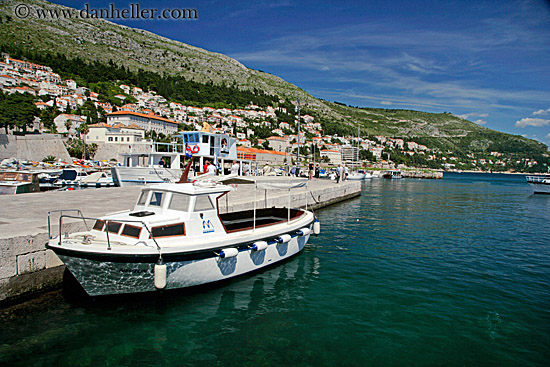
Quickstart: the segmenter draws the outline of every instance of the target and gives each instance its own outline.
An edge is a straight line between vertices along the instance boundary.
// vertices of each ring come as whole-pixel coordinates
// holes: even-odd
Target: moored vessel
[[[535,194],[550,194],[550,175],[545,175],[541,176],[526,176],[526,179],[529,184],[533,189]]]
[[[259,178],[248,179],[237,177],[224,177],[225,184],[207,178],[190,183],[174,184],[165,183],[143,187],[134,209],[111,214],[98,218],[86,218],[79,211],[77,215],[68,215],[68,211],[61,211],[58,230],[51,229],[54,212],[50,212],[48,218],[50,237],[47,247],[56,253],[88,294],[92,296],[114,294],[148,292],[157,289],[173,289],[199,285],[230,278],[254,271],[293,256],[301,251],[314,231],[319,232],[319,226],[312,212],[303,209],[279,208],[254,209],[221,214],[218,203],[224,195],[233,190],[229,183],[252,183],[258,189],[289,189],[306,186],[307,180],[263,180]],[[68,220],[93,221],[93,227],[84,231],[69,233],[63,232]]]

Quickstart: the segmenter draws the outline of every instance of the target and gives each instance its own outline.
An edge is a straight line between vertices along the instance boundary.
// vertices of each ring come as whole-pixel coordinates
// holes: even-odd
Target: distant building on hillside
[[[86,142],[89,143],[123,144],[129,144],[140,143],[144,141],[145,134],[144,130],[135,124],[130,126],[122,125],[112,126],[105,123],[100,123],[89,126],[89,132],[86,136]]]
[[[76,130],[81,124],[85,122],[85,118],[82,116],[70,114],[62,114],[53,119],[58,133],[68,133],[71,135],[76,135]]]
[[[122,124],[127,126],[135,124],[146,131],[152,130],[158,133],[162,133],[166,135],[171,135],[177,133],[178,129],[178,122],[173,121],[153,114],[154,113],[146,114],[129,111],[118,111],[108,114],[107,115],[107,123],[112,126]]]

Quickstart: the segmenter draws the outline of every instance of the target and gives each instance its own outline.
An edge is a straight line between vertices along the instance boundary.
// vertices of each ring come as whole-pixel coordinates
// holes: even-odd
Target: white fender
[[[236,257],[238,254],[238,249],[236,248],[224,248],[226,249],[222,249],[219,253],[219,257],[222,258],[227,258]]]
[[[321,228],[320,227],[320,223],[317,219],[314,221],[313,228],[313,232],[315,235],[319,235],[320,233]]]
[[[257,251],[261,251],[265,250],[268,246],[268,243],[265,241],[257,241],[256,243],[255,241],[251,247],[252,250]]]
[[[311,233],[311,230],[308,228],[302,228],[297,231],[297,234],[301,236],[305,236]]]
[[[166,264],[160,262],[154,265],[154,284],[157,289],[163,289],[166,287],[167,269]]]
[[[277,243],[280,244],[289,242],[291,239],[291,235],[289,234],[284,234],[282,235],[276,239]]]

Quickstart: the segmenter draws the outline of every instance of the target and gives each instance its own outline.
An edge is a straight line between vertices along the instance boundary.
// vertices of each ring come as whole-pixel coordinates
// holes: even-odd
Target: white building
[[[85,118],[82,116],[70,114],[62,114],[53,119],[58,133],[68,133],[72,135],[76,134],[76,130],[81,124],[85,122]],[[66,127],[69,126],[69,129]]]
[[[152,130],[158,133],[162,133],[166,135],[172,135],[178,131],[178,123],[174,121],[152,114],[146,114],[128,111],[117,111],[107,115],[107,123],[112,126],[120,124],[128,126],[135,124],[146,131]]]
[[[330,150],[326,149],[324,150],[320,150],[320,153],[321,157],[327,157],[333,165],[334,164],[341,164],[342,162],[342,156],[340,151],[334,150]]]
[[[145,135],[145,131],[136,125],[127,126],[123,125],[112,126],[104,123],[94,124],[89,126],[89,132],[86,136],[86,142],[89,143],[123,144],[131,144],[143,142]]]

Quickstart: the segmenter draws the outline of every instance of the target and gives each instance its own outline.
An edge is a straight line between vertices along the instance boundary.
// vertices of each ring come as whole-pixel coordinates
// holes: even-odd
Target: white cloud
[[[381,101],[380,104],[385,105],[392,105],[392,102],[390,101]]]
[[[532,113],[532,115],[546,115],[550,114],[550,108],[545,110],[543,109],[539,110]]]
[[[479,125],[484,125],[488,122],[487,121],[480,119],[473,121],[475,123]]]
[[[486,113],[481,113],[473,112],[472,113],[462,114],[464,115],[459,115],[457,116],[464,119],[468,119],[471,117],[487,117],[490,115]],[[479,120],[477,121],[481,121],[483,120]]]
[[[550,126],[550,120],[546,119],[536,118],[524,118],[515,122],[515,127],[519,127],[523,128],[528,126],[541,127],[546,126]]]
[[[547,139],[550,139],[550,134],[549,132],[546,136]]]

